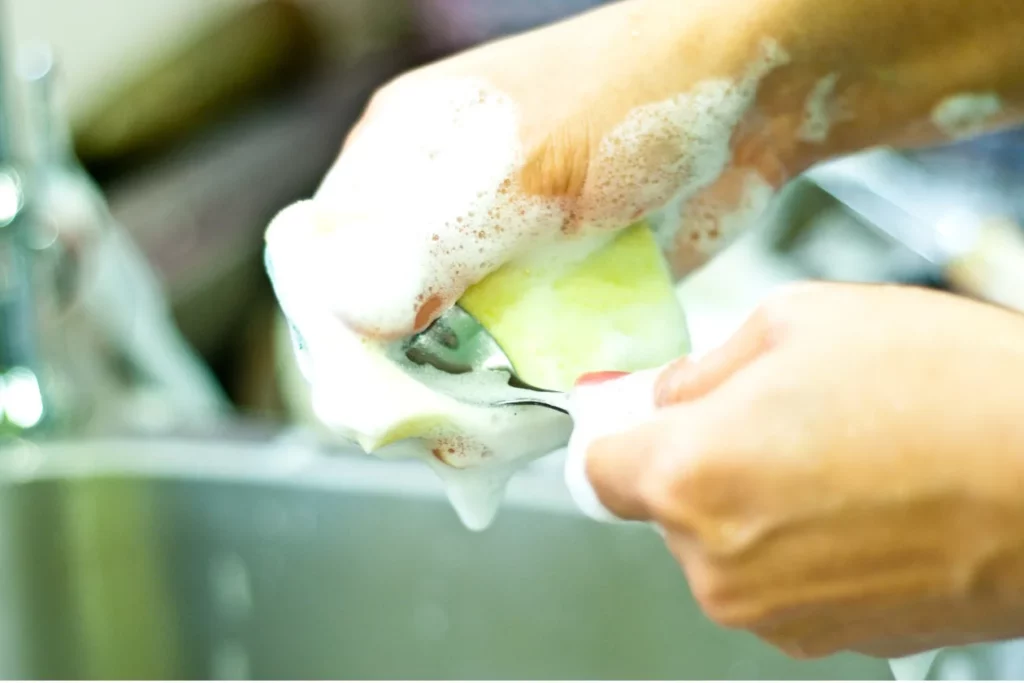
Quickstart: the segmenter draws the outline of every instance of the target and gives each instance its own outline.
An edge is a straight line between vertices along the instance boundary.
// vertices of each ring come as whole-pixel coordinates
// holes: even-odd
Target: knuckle
[[[743,477],[734,465],[732,456],[709,444],[696,443],[658,454],[641,481],[642,494],[654,517],[664,522],[689,531],[701,538],[708,529],[716,528],[731,518],[736,511],[737,497],[733,490],[742,483]]]
[[[371,117],[374,113],[378,112],[385,102],[394,86],[394,80],[381,86],[374,91],[369,98],[362,114],[362,118],[366,118]]]
[[[784,653],[794,659],[807,660],[819,659],[834,654],[838,651],[837,648],[831,646],[825,641],[804,638],[788,640],[771,643]]]
[[[712,585],[710,589],[697,598],[708,618],[723,627],[738,630],[750,630],[757,622],[749,610],[729,599],[724,595],[725,591],[721,586]]]
[[[413,77],[411,73],[405,73],[397,76],[377,87],[372,93],[368,99],[362,115],[363,120],[369,118],[383,110],[402,93],[405,88],[406,84],[411,84],[410,79]]]
[[[699,561],[686,567],[689,588],[694,599],[708,618],[721,625],[727,625],[723,622],[729,621],[731,611],[722,599],[721,579],[715,570],[703,561]]]
[[[716,561],[698,549],[685,557],[684,569],[691,594],[707,618],[725,628],[752,632],[765,640],[773,642],[791,641],[799,642],[798,634],[778,627],[782,618],[779,605],[749,580],[749,576],[742,571],[732,570],[728,565]],[[681,553],[676,556],[682,561]]]
[[[679,487],[675,480],[678,475],[677,471],[666,471],[664,467],[652,466],[643,476],[639,485],[640,496],[650,513],[652,518],[664,523],[679,523],[680,504],[683,499],[678,495]]]
[[[751,314],[748,320],[751,325],[759,329],[772,329],[781,323],[790,307],[793,296],[787,288],[791,285],[783,285],[782,287],[772,290],[760,301]]]
[[[795,294],[787,288],[791,285],[783,285],[782,288],[773,290],[762,299],[750,314],[742,331],[758,338],[762,349],[766,351],[778,346],[797,314],[800,299],[803,295]]]
[[[640,494],[652,517],[665,524],[684,529],[694,530],[699,526],[698,519],[700,511],[694,508],[694,501],[699,499],[700,483],[707,477],[705,459],[686,457],[686,453],[671,452],[657,454],[639,482]]]
[[[773,642],[767,641],[783,653],[791,658],[801,660],[808,660],[815,657],[810,654],[805,645],[796,641],[787,641]]]
[[[722,627],[739,630],[750,630],[759,622],[760,614],[750,608],[749,603],[740,599],[735,583],[729,575],[706,561],[700,561],[694,566],[687,567],[688,582],[693,596],[703,612],[709,619]]]
[[[363,112],[363,117],[367,117],[380,108],[382,101],[386,98],[385,91],[390,86],[386,84],[376,89],[369,97]]]
[[[353,141],[360,137],[370,127],[369,125],[375,116],[379,114],[384,107],[384,101],[388,98],[391,86],[390,82],[380,87],[370,95],[361,113],[346,135],[345,143],[343,147],[347,149]]]
[[[775,621],[776,613],[771,606],[752,598],[743,596],[745,592],[728,575],[718,574],[707,579],[699,589],[695,589],[694,596],[710,620],[726,628],[756,632],[762,627]]]

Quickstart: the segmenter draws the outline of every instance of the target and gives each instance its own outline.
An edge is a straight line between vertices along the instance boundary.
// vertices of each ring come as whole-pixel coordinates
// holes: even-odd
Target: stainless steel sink
[[[20,442],[0,445],[0,676],[26,678],[762,678],[786,679],[891,678],[887,663],[851,655],[810,662],[792,661],[751,637],[717,628],[703,617],[659,539],[645,527],[599,525],[575,513],[552,461],[518,477],[493,528],[479,534],[461,527],[431,473],[419,463],[378,461],[354,454],[324,454],[299,439],[261,437],[218,442],[197,440],[127,440],[39,446]]]

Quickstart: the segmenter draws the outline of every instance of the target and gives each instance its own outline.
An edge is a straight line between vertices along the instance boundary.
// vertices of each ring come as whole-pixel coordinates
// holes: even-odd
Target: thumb
[[[770,349],[776,340],[778,328],[763,310],[759,308],[727,342],[699,360],[683,358],[664,369],[638,373],[592,386],[578,385],[575,395],[578,409],[572,411],[576,425],[570,444],[570,458],[581,450],[585,451],[585,473],[594,499],[619,518],[630,520],[647,520],[652,518],[648,503],[650,486],[657,483],[651,476],[658,471],[654,461],[666,442],[664,435],[670,424],[682,419],[678,411],[662,412],[661,408],[685,401],[694,401],[709,393]],[[698,416],[691,415],[682,433],[691,434],[700,429],[702,422]]]
[[[724,383],[737,372],[751,363],[770,349],[774,343],[775,327],[762,309],[757,309],[730,339],[698,360],[690,357],[684,357],[670,365],[659,375],[655,387],[655,404],[660,407],[696,400],[706,395]]]

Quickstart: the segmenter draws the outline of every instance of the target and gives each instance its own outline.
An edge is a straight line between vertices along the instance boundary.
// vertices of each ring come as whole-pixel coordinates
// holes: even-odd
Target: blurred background
[[[550,0],[526,3],[476,0],[156,0],[127,4],[114,0],[8,0],[4,48],[18,103],[7,115],[13,141],[26,140],[28,149],[13,149],[25,202],[22,231],[37,232],[32,243],[33,292],[20,295],[35,311],[8,315],[38,329],[24,335],[21,368],[32,367],[52,414],[98,428],[156,426],[198,420],[226,408],[269,421],[305,420],[303,388],[293,371],[261,260],[262,232],[276,210],[313,192],[372,90],[402,70],[485,40],[546,23],[601,4],[598,0]],[[827,179],[794,183],[762,231],[762,266],[740,280],[753,297],[779,278],[883,279],[965,289],[984,297],[1008,289],[962,267],[964,253],[971,252],[976,271],[979,244],[1012,241],[1023,203],[1012,190],[1021,176],[1021,135],[1011,134],[914,157],[878,157],[833,171]],[[716,272],[726,272],[727,262],[687,284],[694,314],[723,319],[725,293]],[[696,336],[714,344],[729,328],[710,325]],[[136,285],[119,284],[115,272],[132,270]],[[978,238],[980,219],[997,237]],[[725,260],[743,261],[742,248]],[[785,255],[769,264],[764,255]]]
[[[471,535],[459,526],[432,474],[418,463],[386,463],[296,437],[290,429],[315,426],[262,263],[262,231],[279,208],[312,194],[373,89],[405,69],[488,39],[546,23],[601,4],[591,0],[5,0],[0,7],[0,677],[208,678],[427,677],[514,678],[877,678],[889,675],[885,663],[853,656],[798,663],[743,635],[708,625],[657,539],[633,527],[596,525],[576,515],[560,481],[558,456],[544,459],[514,481],[506,507],[487,534]],[[758,229],[679,288],[698,350],[722,341],[767,291],[781,282],[809,278],[916,283],[1024,309],[1024,135],[1015,131],[912,155],[882,150],[821,166],[788,185]],[[1009,651],[985,662],[951,655],[932,669],[936,677],[1021,677],[1024,660]]]
[[[20,213],[22,254],[9,269],[21,290],[2,322],[12,337],[4,364],[18,370],[5,384],[20,397],[34,381],[39,385],[41,406],[24,408],[30,418],[40,412],[38,428],[97,431],[176,428],[230,411],[265,420],[306,419],[301,385],[282,342],[274,299],[262,266],[262,232],[277,210],[313,192],[373,89],[401,71],[485,39],[546,22],[598,3],[583,1],[519,3],[418,0],[155,0],[127,5],[113,0],[6,0],[4,34],[9,160],[19,175]],[[31,269],[32,288],[22,283]]]

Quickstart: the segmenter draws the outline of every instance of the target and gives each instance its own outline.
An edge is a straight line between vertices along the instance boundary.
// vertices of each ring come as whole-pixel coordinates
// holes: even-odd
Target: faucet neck
[[[62,163],[69,161],[73,156],[72,137],[69,124],[59,97],[58,79],[54,60],[51,52],[47,46],[39,45],[26,48],[21,54],[19,73],[27,115],[25,122],[27,162],[31,165]]]
[[[0,0],[0,167],[21,167],[25,160],[25,126],[27,117],[25,91],[18,71],[16,42],[13,35],[10,8],[7,0]]]

